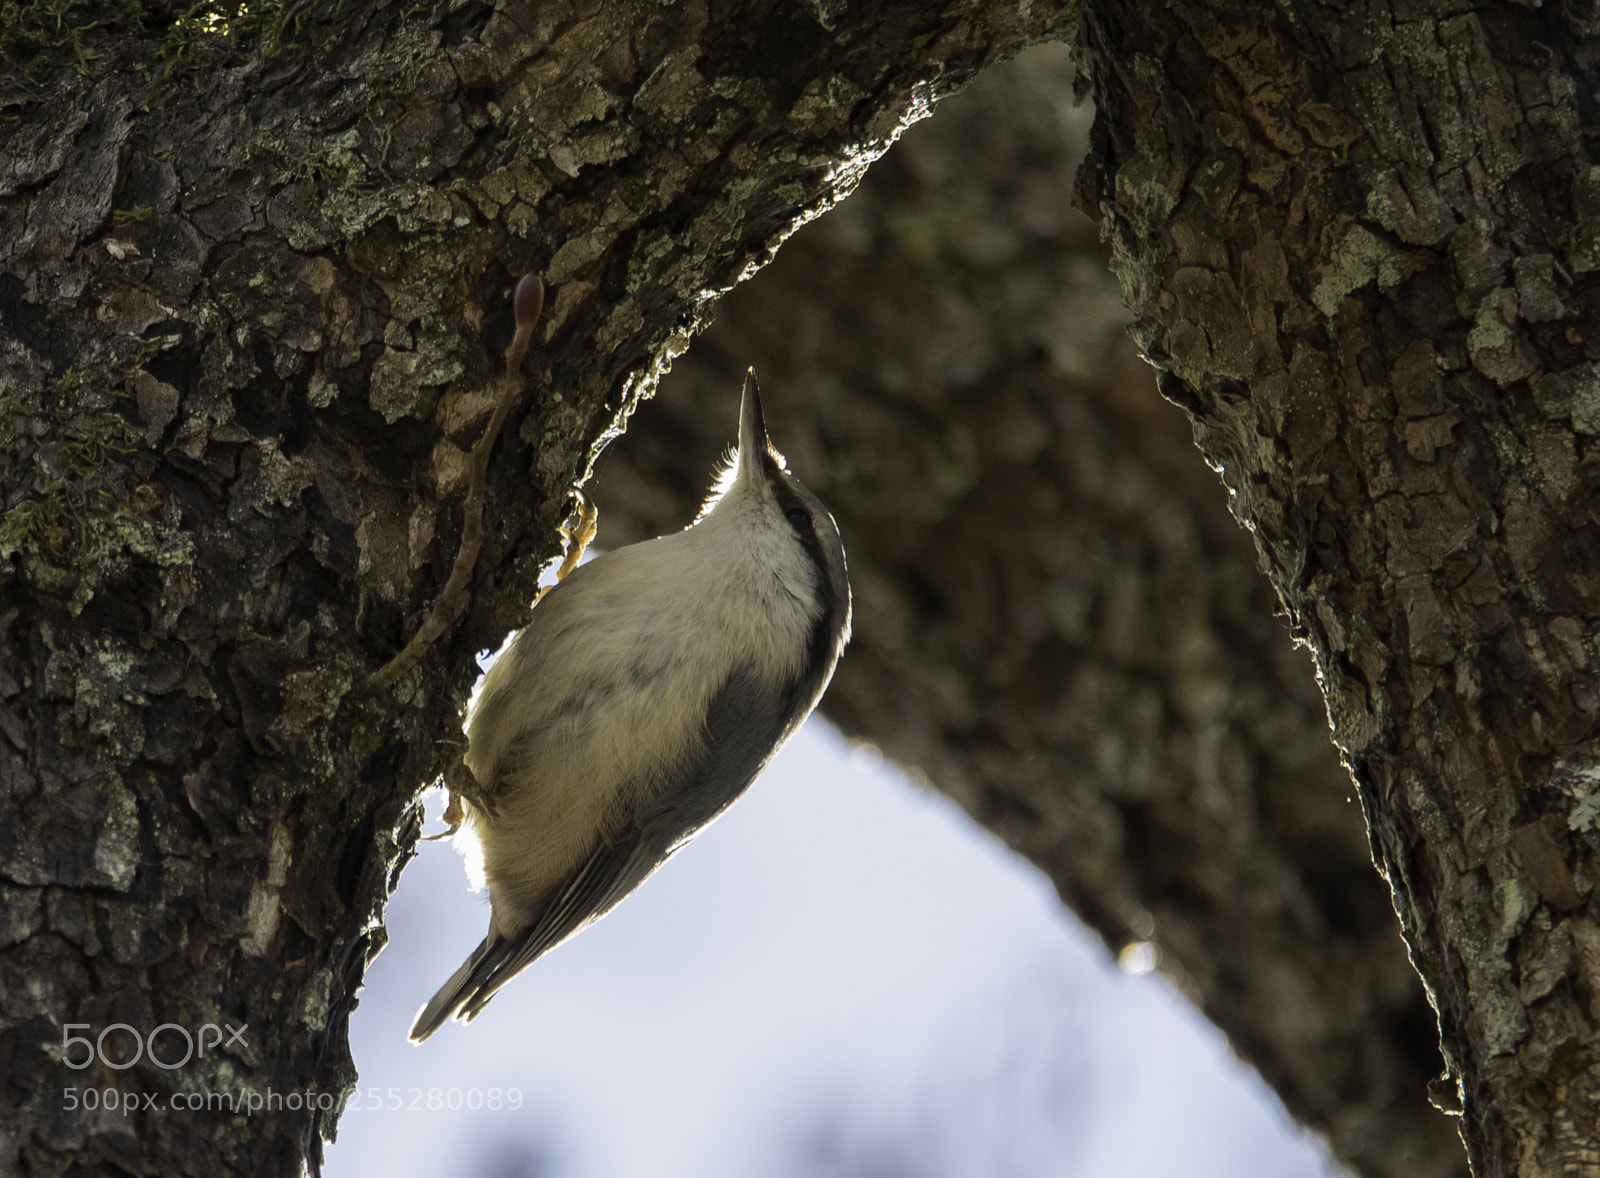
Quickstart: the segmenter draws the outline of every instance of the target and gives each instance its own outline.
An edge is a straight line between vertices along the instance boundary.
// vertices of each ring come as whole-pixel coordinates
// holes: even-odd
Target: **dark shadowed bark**
[[[1600,458],[1600,173],[1594,144],[1600,110],[1600,29],[1590,5],[1106,3],[1087,11],[1082,56],[1099,110],[1083,193],[1104,218],[1140,344],[1163,371],[1162,390],[1189,410],[1202,450],[1221,473],[1295,629],[1313,651],[1337,742],[1350,766],[1412,955],[1437,1007],[1451,1079],[1436,1096],[1464,1107],[1463,1130],[1478,1175],[1600,1174],[1600,762],[1596,742],[1600,705],[1600,531],[1595,494]]]
[[[1442,1068],[1432,1013],[1407,959],[1305,654],[1296,651],[1214,474],[1198,461],[1183,413],[1158,398],[1151,369],[1136,359],[1096,227],[1068,207],[1091,111],[1073,108],[1071,55],[1052,45],[991,72],[906,135],[844,204],[788,242],[774,264],[736,291],[596,470],[604,545],[683,525],[728,434],[744,365],[758,366],[776,438],[841,521],[857,592],[856,636],[822,707],[832,720],[919,771],[1052,877],[1064,898],[1114,949],[1153,939],[1168,971],[1262,1072],[1300,1119],[1324,1132],[1337,1155],[1359,1173],[1405,1178],[1466,1172],[1455,1124],[1427,1104],[1426,1085]]]
[[[878,4],[869,21],[837,4],[400,6],[349,0],[218,17],[182,6],[7,6],[0,88],[0,1027],[0,1169],[8,1173],[293,1174],[335,1118],[305,1109],[306,1092],[330,1101],[353,1081],[344,1028],[366,961],[382,942],[382,901],[416,833],[415,791],[446,765],[478,651],[523,617],[573,480],[700,322],[710,301],[764,258],[793,225],[831,205],[910,118],[979,69],[1063,25],[1054,6]],[[490,468],[486,539],[467,608],[427,659],[382,692],[368,678],[406,643],[438,596],[458,549],[467,455],[491,409],[516,276],[538,268],[554,286],[519,396]],[[179,1067],[112,1067],[164,1023],[160,1059],[182,1058],[181,1031],[249,1027]],[[299,1096],[275,1113],[167,1112],[176,1099]],[[63,1091],[89,1087],[139,1101],[134,1113],[66,1109]],[[123,1022],[88,1068],[81,1042]]]

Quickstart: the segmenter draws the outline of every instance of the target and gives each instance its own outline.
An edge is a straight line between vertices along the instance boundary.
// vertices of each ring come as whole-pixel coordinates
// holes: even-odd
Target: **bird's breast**
[[[730,601],[730,593],[653,594],[648,609],[626,595],[627,582],[573,598],[540,622],[540,612],[561,602],[560,590],[536,607],[533,620],[490,671],[470,721],[468,763],[495,803],[496,817],[474,814],[469,825],[502,932],[512,931],[519,911],[531,912],[582,863],[599,840],[613,836],[668,782],[677,780],[706,753],[706,717],[712,699],[736,667],[763,668],[760,674],[776,682],[798,674],[805,647],[765,605]]]

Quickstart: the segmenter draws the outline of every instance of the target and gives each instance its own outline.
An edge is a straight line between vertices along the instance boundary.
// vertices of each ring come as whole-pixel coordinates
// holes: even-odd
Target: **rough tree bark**
[[[1305,654],[1294,651],[1247,536],[1228,515],[1223,488],[1198,459],[1182,412],[1158,398],[1151,369],[1136,358],[1098,228],[1068,207],[1092,112],[1072,107],[1073,65],[1067,46],[1043,46],[991,71],[906,134],[847,201],[788,242],[772,264],[725,299],[711,328],[675,366],[595,471],[603,544],[614,545],[683,525],[726,438],[745,364],[758,365],[776,437],[841,521],[856,590],[857,633],[822,706],[829,718],[920,772],[1052,877],[1065,900],[1115,949],[1152,939],[1172,976],[1350,1169],[1387,1178],[1466,1173],[1455,1123],[1427,1105],[1427,1083],[1442,1070],[1434,1018],[1407,958]]]
[[[1142,347],[1163,372],[1162,391],[1189,410],[1200,447],[1222,475],[1297,632],[1312,647],[1335,736],[1353,775],[1413,958],[1436,1006],[1451,1078],[1435,1095],[1458,1106],[1473,1168],[1480,1176],[1600,1174],[1600,773],[1596,743],[1600,706],[1600,531],[1595,495],[1600,447],[1600,171],[1594,145],[1600,105],[1600,28],[1592,5],[1107,2],[1086,7],[1081,56],[1099,110],[1083,194],[1102,215]]]
[[[178,5],[7,5],[0,90],[0,422],[5,514],[0,529],[0,1168],[9,1173],[293,1174],[335,1119],[304,1096],[333,1097],[353,1081],[344,1028],[366,961],[382,942],[382,901],[416,833],[415,792],[445,765],[474,662],[523,615],[573,480],[701,322],[708,302],[766,257],[791,227],[834,203],[908,120],[982,67],[1066,26],[1059,8],[886,2],[865,16],[836,3],[399,5],[335,0],[224,13]],[[536,268],[555,286],[521,398],[492,463],[486,544],[468,608],[431,655],[386,692],[367,679],[405,643],[436,598],[457,550],[465,454],[488,416],[515,277]],[[159,1058],[182,1058],[181,1034],[213,1024],[249,1030],[172,1070],[132,1056],[134,1040],[168,1023]],[[267,1115],[168,1111],[175,1099],[272,1091],[297,1101]],[[119,1092],[116,1111],[65,1108],[65,1089]],[[122,1022],[84,1071],[81,1043]]]

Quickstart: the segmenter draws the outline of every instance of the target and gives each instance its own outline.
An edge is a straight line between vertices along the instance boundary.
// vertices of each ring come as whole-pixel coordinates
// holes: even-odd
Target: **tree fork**
[[[1324,1133],[1335,1158],[1366,1178],[1455,1178],[1468,1168],[1455,1123],[1427,1104],[1427,1083],[1442,1070],[1435,1019],[1402,942],[1307,656],[1293,649],[1249,537],[1227,513],[1226,494],[1197,456],[1186,417],[1156,396],[1153,372],[1131,348],[1097,227],[1068,212],[1093,111],[1070,112],[1076,70],[1065,47],[1040,47],[989,73],[904,137],[836,214],[796,234],[770,266],[723,301],[714,325],[668,375],[621,445],[606,456],[594,482],[612,544],[654,536],[692,515],[748,357],[757,356],[781,396],[769,410],[840,523],[850,552],[861,623],[822,706],[831,720],[927,779],[1049,876],[1064,901],[1115,951],[1153,940],[1163,972],[1220,1027],[1301,1122]]]

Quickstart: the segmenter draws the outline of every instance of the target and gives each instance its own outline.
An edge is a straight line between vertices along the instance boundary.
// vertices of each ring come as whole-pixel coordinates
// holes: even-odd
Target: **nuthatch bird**
[[[791,472],[768,438],[753,371],[743,387],[737,449],[693,524],[681,532],[616,549],[577,569],[548,592],[487,674],[468,721],[467,765],[478,782],[483,804],[462,806],[470,870],[480,867],[492,913],[486,939],[418,1014],[409,1036],[420,1043],[452,1016],[469,1022],[509,980],[534,960],[610,910],[737,799],[818,703],[850,633],[851,604],[845,556],[836,524],[822,504]]]

